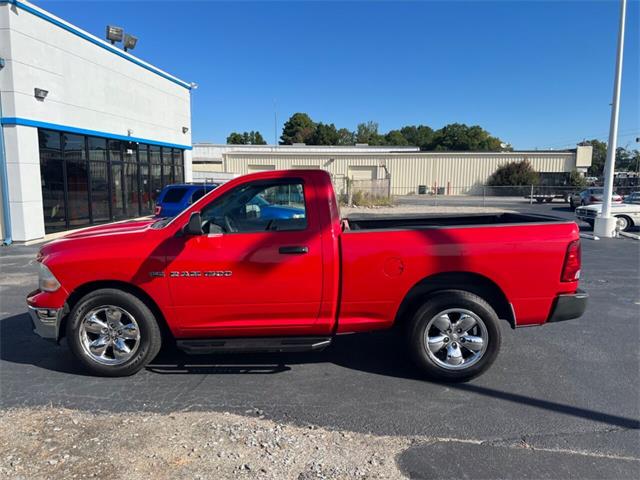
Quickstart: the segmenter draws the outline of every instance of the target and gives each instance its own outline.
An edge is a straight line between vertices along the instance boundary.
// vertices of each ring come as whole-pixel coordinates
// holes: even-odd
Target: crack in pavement
[[[439,443],[456,443],[487,446],[497,448],[519,449],[532,451],[556,453],[585,456],[588,457],[640,462],[640,457],[596,452],[583,449],[559,448],[543,447],[533,445],[527,442],[527,434],[520,437],[512,437],[497,439],[482,439],[447,437],[411,436],[412,448],[418,446],[427,446]],[[576,431],[558,432],[531,436],[537,439],[543,439],[566,436],[576,434],[583,435],[607,433],[613,433],[629,431],[635,431],[635,429],[615,427],[607,429],[584,431]]]

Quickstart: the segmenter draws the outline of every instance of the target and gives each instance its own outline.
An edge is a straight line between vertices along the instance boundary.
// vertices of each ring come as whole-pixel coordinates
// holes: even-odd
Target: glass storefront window
[[[162,162],[161,153],[161,148],[152,144],[149,148],[150,166],[151,200],[154,204],[163,186],[161,160]]]
[[[169,184],[174,183],[174,177],[172,165],[173,160],[172,155],[172,148],[162,147],[162,176],[163,186]]]
[[[162,178],[162,172],[160,164],[150,164],[151,173],[150,171],[151,193],[151,199],[154,204],[163,187]]]
[[[106,144],[106,139],[102,138],[94,137],[88,137],[89,159],[91,161],[107,161]]]
[[[82,226],[151,214],[157,197],[164,185],[177,181],[183,181],[182,150],[124,141],[38,129],[39,138],[43,210],[46,233]]]
[[[48,130],[38,130],[39,140],[41,179],[43,202],[43,210],[45,226],[45,231],[48,233],[66,229],[66,216],[65,183],[64,165],[61,148],[61,133]]]
[[[149,162],[149,146],[145,144],[139,144],[138,151],[140,182],[140,191],[141,215],[147,215],[153,213],[154,206],[152,201]]]
[[[123,170],[123,163],[111,163],[111,212],[113,220],[121,220],[127,218],[127,214],[124,199]]]
[[[104,162],[90,162],[91,189],[92,209],[92,215],[94,223],[106,222],[110,220],[110,207],[109,186],[108,163]]]
[[[140,215],[139,191],[138,184],[138,165],[135,163],[126,162],[124,165],[124,193],[126,210],[129,217],[135,217]]]
[[[154,206],[151,200],[150,182],[149,175],[149,164],[145,164],[141,163],[139,166],[140,178],[141,207],[141,215],[148,215],[153,213],[153,208]]]
[[[175,183],[180,183],[184,181],[183,168],[183,154],[181,150],[177,149],[173,149],[173,155],[174,175],[174,179]]]
[[[84,226],[90,224],[89,199],[89,187],[88,166],[86,160],[86,148],[84,136],[69,134],[66,133],[62,135],[63,141],[63,152],[65,165],[67,196],[67,219],[69,227],[73,227]]]

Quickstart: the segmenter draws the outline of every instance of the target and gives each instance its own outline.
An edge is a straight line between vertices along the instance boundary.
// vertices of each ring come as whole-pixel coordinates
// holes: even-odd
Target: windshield
[[[631,204],[640,204],[640,193],[633,193],[629,195],[624,199],[624,203]]]

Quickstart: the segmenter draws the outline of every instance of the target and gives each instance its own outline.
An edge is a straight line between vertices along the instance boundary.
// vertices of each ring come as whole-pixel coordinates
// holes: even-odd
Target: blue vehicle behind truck
[[[182,183],[168,185],[164,187],[158,196],[154,213],[156,217],[172,217],[177,215],[207,193],[216,188],[219,184],[212,183],[210,184],[200,184]]]
[[[247,202],[246,207],[252,211],[247,213],[267,221],[297,218],[304,218],[305,212],[300,194],[285,187],[282,191],[274,192],[268,199],[261,195],[257,195]],[[203,196],[219,186],[219,184],[173,184],[165,186],[159,195],[155,210],[155,217],[173,217],[177,215]]]

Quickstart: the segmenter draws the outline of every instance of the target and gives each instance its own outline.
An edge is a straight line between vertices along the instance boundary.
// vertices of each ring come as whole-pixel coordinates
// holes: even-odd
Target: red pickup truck
[[[44,245],[38,255],[39,288],[26,298],[35,333],[58,342],[64,336],[79,362],[95,374],[109,376],[132,375],[153,360],[164,341],[176,342],[178,347],[189,353],[316,350],[328,346],[336,335],[400,327],[405,332],[411,356],[429,376],[446,380],[466,380],[486,370],[495,359],[501,343],[500,320],[516,328],[576,318],[585,310],[587,295],[578,289],[581,261],[578,226],[573,222],[543,216],[509,213],[455,216],[354,218],[341,219],[330,176],[321,170],[269,171],[236,178],[207,194],[176,217],[127,222],[87,228]],[[290,206],[290,215],[262,218],[260,205]]]

